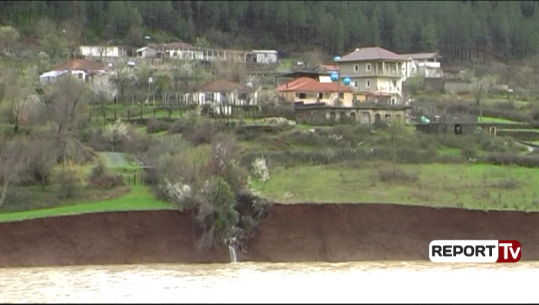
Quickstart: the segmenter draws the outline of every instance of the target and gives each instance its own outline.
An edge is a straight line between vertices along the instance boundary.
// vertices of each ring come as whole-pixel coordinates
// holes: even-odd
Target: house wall
[[[242,98],[243,95],[232,92],[227,93],[215,92],[197,92],[192,94],[192,100],[200,105],[213,102],[217,103],[221,103],[226,102],[229,104],[238,105],[257,105],[257,93],[246,94],[246,98]],[[185,98],[189,98],[188,94]]]
[[[151,48],[149,48],[137,53],[137,57],[143,58],[154,57],[156,56],[156,50]]]
[[[80,49],[81,55],[87,57],[121,57],[126,56],[126,52],[124,49],[117,46],[81,46]]]
[[[394,61],[367,61],[363,62],[345,62],[339,63],[339,67],[341,75],[341,77],[367,77],[384,76],[403,77],[404,75],[402,72],[402,66],[407,62],[403,61],[396,62]],[[367,69],[370,65],[370,70]],[[356,65],[358,69],[356,72]]]
[[[269,64],[276,63],[278,59],[277,56],[277,54],[269,53],[255,53],[256,55],[256,59],[257,63],[262,63]]]
[[[305,104],[311,104],[318,103],[322,102],[332,106],[334,105],[334,101],[337,97],[338,93],[337,92],[333,93],[323,93],[321,98],[318,101],[318,93],[310,92],[305,93],[305,98],[300,98],[299,96],[300,92],[283,92],[279,94],[287,101],[292,103],[297,102],[302,102]],[[342,99],[344,107],[353,107],[353,94],[349,92],[340,93],[344,94]]]
[[[194,50],[184,50],[179,49],[175,50],[168,50],[164,52],[171,58],[186,60],[203,60],[204,58],[204,51]]]
[[[348,109],[295,109],[297,122],[307,122],[314,119],[325,119],[330,120],[332,119],[339,120],[343,118],[353,118],[362,124],[374,124],[377,117],[378,116],[381,121],[398,121],[403,123],[406,122],[406,110],[402,109],[397,110],[389,109],[380,110],[378,109],[360,109],[356,108]]]

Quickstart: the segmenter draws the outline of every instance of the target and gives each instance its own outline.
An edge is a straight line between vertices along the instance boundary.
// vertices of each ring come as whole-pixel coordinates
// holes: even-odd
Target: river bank
[[[275,204],[268,217],[260,223],[257,237],[247,253],[238,253],[238,261],[267,262],[310,262],[319,261],[334,262],[396,260],[428,260],[428,244],[436,239],[516,239],[522,243],[522,260],[535,261],[539,259],[539,213],[509,212],[488,212],[457,209],[438,209],[423,207],[375,204],[307,204],[283,205]],[[0,223],[0,268],[72,265],[141,264],[156,263],[226,263],[230,261],[229,251],[225,246],[199,251],[194,242],[201,232],[194,224],[189,214],[176,211],[132,211],[89,214],[73,216],[52,217],[18,222]]]

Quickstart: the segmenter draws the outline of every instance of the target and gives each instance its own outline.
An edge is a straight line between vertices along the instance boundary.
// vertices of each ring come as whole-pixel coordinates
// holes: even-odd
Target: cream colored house
[[[80,46],[80,53],[83,57],[98,58],[108,58],[127,57],[127,51],[125,48],[117,46]]]
[[[405,54],[401,55],[410,59],[403,68],[403,72],[406,77],[413,77],[436,78],[442,78],[443,74],[440,61],[441,57],[438,53],[435,52],[431,53],[427,53]]]
[[[411,59],[397,54],[379,47],[368,47],[366,48],[361,48],[343,57],[338,61],[341,79],[348,77],[351,79],[351,87],[357,100],[378,103],[393,105],[399,105],[404,103],[404,99],[402,93],[402,85],[406,78],[403,68]]]
[[[353,95],[351,89],[343,84],[321,82],[309,77],[302,77],[282,85],[277,88],[278,94],[287,101],[293,103],[313,104],[324,103],[331,106],[336,106],[353,107]]]

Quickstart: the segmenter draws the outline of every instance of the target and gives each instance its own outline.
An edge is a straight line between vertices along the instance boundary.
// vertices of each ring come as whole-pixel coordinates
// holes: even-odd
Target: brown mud
[[[522,244],[522,260],[539,260],[539,213],[509,212],[488,212],[457,209],[439,209],[420,207],[378,204],[307,204],[285,205],[275,204],[271,209],[269,216],[259,224],[257,236],[247,253],[238,253],[238,261],[275,262],[303,262],[318,261],[337,262],[379,260],[428,260],[428,245],[433,239],[516,239]],[[46,218],[0,224],[0,268],[75,265],[135,264],[156,263],[229,263],[229,251],[225,246],[199,251],[194,243],[201,233],[188,214],[177,211],[132,211],[89,214]]]

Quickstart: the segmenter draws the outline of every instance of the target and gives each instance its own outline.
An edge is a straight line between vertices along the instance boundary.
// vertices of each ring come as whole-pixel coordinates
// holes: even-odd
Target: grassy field
[[[17,221],[45,217],[82,214],[89,213],[116,211],[160,210],[174,210],[176,205],[156,199],[148,186],[138,184],[124,187],[129,189],[125,195],[119,197],[90,202],[91,198],[85,199],[80,199],[76,201],[68,201],[60,202],[57,207],[16,212],[8,212],[0,213],[0,222],[4,222]],[[131,158],[121,153],[102,152],[98,155],[103,159],[110,170],[117,173],[132,173],[140,170],[140,166]],[[90,166],[89,171],[92,171]]]
[[[520,123],[518,122],[506,119],[490,117],[487,117],[483,116],[482,118],[478,118],[478,122],[491,123],[504,123],[509,124],[509,123],[513,124]]]
[[[171,210],[176,208],[173,204],[157,200],[147,187],[142,185],[130,186],[130,190],[126,195],[113,199],[86,203],[82,202],[67,206],[62,206],[48,209],[44,209],[9,213],[0,213],[0,222],[8,222],[32,219],[46,217],[83,214],[88,213],[119,211],[156,210]]]
[[[539,181],[536,169],[503,166],[454,164],[400,165],[397,167],[412,175],[416,174],[419,180],[409,183],[396,183],[382,182],[379,177],[379,168],[392,169],[391,164],[357,165],[349,164],[343,165],[294,167],[289,169],[275,168],[271,173],[271,179],[267,182],[251,181],[252,186],[265,198],[284,203],[389,203],[418,205],[440,207],[460,207],[472,209],[496,210],[504,209],[534,211],[539,210]]]

